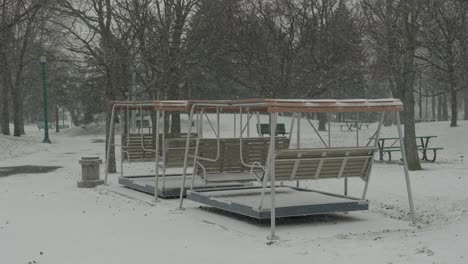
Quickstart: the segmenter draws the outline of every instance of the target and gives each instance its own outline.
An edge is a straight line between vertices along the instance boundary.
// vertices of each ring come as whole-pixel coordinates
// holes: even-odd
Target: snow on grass
[[[424,170],[411,173],[418,223],[418,227],[408,226],[408,206],[402,166],[397,163],[375,163],[369,188],[370,211],[293,219],[278,221],[278,234],[282,239],[271,245],[267,245],[266,237],[269,231],[269,223],[256,221],[216,211],[199,208],[199,204],[185,201],[186,210],[176,210],[177,200],[163,200],[155,204],[150,196],[119,186],[116,181],[119,173],[110,175],[110,186],[103,186],[93,189],[77,189],[76,182],[80,176],[79,157],[84,156],[104,156],[104,143],[95,140],[105,138],[102,133],[69,132],[64,134],[51,133],[52,146],[41,144],[42,132],[31,130],[25,138],[0,137],[0,167],[26,165],[40,165],[59,166],[63,168],[47,174],[15,175],[0,178],[0,263],[154,263],[158,262],[179,263],[266,263],[288,262],[298,263],[468,263],[468,184],[466,154],[468,150],[468,122],[460,122],[460,127],[450,129],[447,122],[417,123],[417,135],[438,135],[432,144],[444,147],[436,163],[422,163]],[[340,132],[337,124],[332,124],[332,146],[355,146],[356,132]],[[304,186],[339,192],[343,191],[343,180],[305,181]],[[320,147],[322,143],[304,119],[302,123],[302,144],[312,147]],[[222,118],[222,137],[233,136],[233,117],[229,116]],[[358,197],[364,185],[360,179],[350,179],[350,194]],[[151,166],[126,165],[126,172],[149,173]],[[373,123],[368,132],[364,127],[359,136],[361,146],[371,136],[376,127]],[[385,127],[383,133],[387,136],[396,136],[396,127]],[[205,121],[204,134],[211,137],[209,124]],[[279,121],[285,123],[288,131],[289,118],[280,116]],[[328,142],[328,132],[321,132],[323,139]],[[255,125],[253,121],[249,132],[255,134]],[[296,137],[293,133],[292,142],[294,147]],[[261,116],[265,122],[269,117]]]
[[[23,136],[19,137],[0,135],[0,161],[17,157],[25,156],[39,151],[44,151],[48,146],[41,145],[42,139],[38,135],[37,127],[35,128],[31,126],[26,126],[25,130],[27,134]]]

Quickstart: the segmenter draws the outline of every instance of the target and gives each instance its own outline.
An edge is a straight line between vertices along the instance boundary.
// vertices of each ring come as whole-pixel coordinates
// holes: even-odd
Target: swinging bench
[[[187,199],[206,205],[234,213],[258,219],[271,219],[271,233],[268,239],[276,239],[276,218],[364,210],[368,209],[369,203],[366,197],[374,155],[378,150],[377,144],[385,113],[402,111],[402,102],[396,99],[356,100],[292,100],[270,99],[251,99],[230,101],[192,102],[189,119],[190,124],[196,114],[211,109],[226,108],[239,111],[241,122],[238,141],[240,160],[244,166],[250,168],[250,173],[256,177],[249,178],[254,184],[249,186],[218,188],[193,189],[193,184],[187,192]],[[328,143],[322,138],[313,124],[306,115],[307,120],[317,134],[324,146],[323,148],[302,148],[300,142],[300,127],[301,116],[308,113],[339,113],[342,112],[380,112],[380,117],[377,129],[373,137],[377,138],[372,146],[369,140],[366,145],[359,145],[359,130],[356,130],[356,146],[341,148],[335,148],[331,146],[330,121],[328,127]],[[245,128],[242,122],[243,112],[250,113],[260,111],[270,114],[270,125],[271,131],[269,140],[267,158],[261,161],[252,162],[243,157],[243,152],[244,141],[243,136]],[[295,149],[278,148],[276,128],[278,113],[293,113],[291,128],[295,125],[293,120],[297,119],[297,145]],[[308,189],[299,187],[301,182],[307,180],[320,180],[332,178],[345,178],[345,190],[344,195]],[[184,158],[183,180],[180,189],[180,201],[179,208],[183,208],[184,193],[187,187],[186,180],[189,162],[195,164],[202,158],[197,151],[190,155],[190,136],[187,136]],[[364,182],[364,189],[361,197],[353,197],[348,195],[347,179],[351,177],[361,178]],[[411,222],[415,223],[413,201],[406,159],[404,157],[403,164],[410,209]],[[396,119],[399,138],[402,147],[403,136],[398,113]],[[285,182],[296,182],[295,186],[285,184]],[[401,148],[402,156],[405,157],[405,149]],[[238,181],[237,177],[231,177],[231,181]],[[187,127],[190,135],[191,127]]]

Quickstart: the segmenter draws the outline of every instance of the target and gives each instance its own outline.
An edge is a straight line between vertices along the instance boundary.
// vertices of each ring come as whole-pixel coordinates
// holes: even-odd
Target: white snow
[[[104,156],[104,143],[91,143],[97,139],[105,139],[100,129],[91,129],[92,133],[72,131],[61,134],[51,133],[52,145],[41,144],[43,132],[28,126],[27,136],[19,138],[0,136],[0,167],[27,165],[63,166],[54,172],[38,174],[22,174],[0,177],[0,263],[11,264],[22,263],[114,263],[285,263],[468,263],[468,165],[464,157],[468,151],[468,122],[461,121],[458,128],[450,128],[447,122],[422,123],[417,125],[418,135],[438,135],[431,144],[444,147],[435,163],[423,163],[424,170],[411,173],[418,223],[418,227],[409,226],[408,206],[402,166],[397,163],[375,163],[369,188],[370,211],[284,220],[278,221],[278,234],[282,239],[268,246],[266,238],[269,232],[269,222],[260,222],[198,207],[201,205],[185,200],[185,211],[176,210],[178,200],[163,200],[155,204],[151,196],[121,187],[117,183],[118,173],[110,176],[111,184],[92,189],[77,189],[76,182],[80,176],[79,157],[84,156]],[[333,146],[355,146],[356,133],[341,132],[335,123],[332,128]],[[304,183],[309,187],[327,191],[343,192],[343,180],[328,180]],[[321,142],[304,119],[301,123],[304,146],[320,147]],[[125,174],[151,173],[151,165],[125,165]],[[233,136],[232,114],[223,118],[222,137]],[[364,183],[359,179],[350,179],[351,195],[360,196]],[[368,132],[364,127],[359,137],[360,144],[365,143],[376,127],[373,123]],[[396,127],[384,127],[383,135],[397,136]],[[289,131],[289,117],[280,117],[279,122],[284,122]],[[210,136],[210,126],[205,121],[204,132]],[[249,130],[255,134],[254,116]],[[328,132],[322,132],[322,137],[327,141]]]

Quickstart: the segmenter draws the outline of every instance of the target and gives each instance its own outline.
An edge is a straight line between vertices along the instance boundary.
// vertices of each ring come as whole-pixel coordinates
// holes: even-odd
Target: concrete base
[[[100,185],[104,184],[104,180],[89,180],[87,181],[78,181],[77,184],[78,188],[93,188],[99,185]]]

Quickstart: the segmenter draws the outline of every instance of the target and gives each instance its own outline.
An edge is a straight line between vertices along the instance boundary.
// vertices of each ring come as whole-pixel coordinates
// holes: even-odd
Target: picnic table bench
[[[45,129],[44,128],[44,122],[36,122],[38,129],[39,130]],[[66,124],[59,124],[59,129],[65,129],[70,128],[70,126]],[[49,125],[49,129],[55,129],[55,125],[54,123],[50,123]]]
[[[343,131],[343,128],[347,128],[347,131],[353,131],[353,128],[355,128],[359,130],[361,130],[362,126],[366,126],[367,129],[369,129],[369,124],[364,124],[362,120],[345,120],[345,124],[338,125],[340,126],[340,131]]]
[[[417,146],[417,150],[422,154],[421,160],[432,162],[435,162],[437,155],[437,151],[444,149],[441,147],[429,147],[429,143],[431,138],[437,138],[437,136],[416,136],[416,139],[420,141]],[[389,162],[391,159],[391,152],[397,152],[401,151],[399,143],[399,137],[381,137],[378,142],[379,154],[379,160],[382,161],[384,160],[384,156],[386,153],[389,157]],[[433,151],[433,156],[431,160],[426,153],[429,151]],[[386,141],[391,141],[391,145],[385,145]]]
[[[270,135],[270,124],[257,124],[257,132],[262,136],[266,135]],[[285,135],[290,133],[286,132],[285,124],[283,123],[278,123],[276,127],[276,135],[280,135],[284,136]]]

